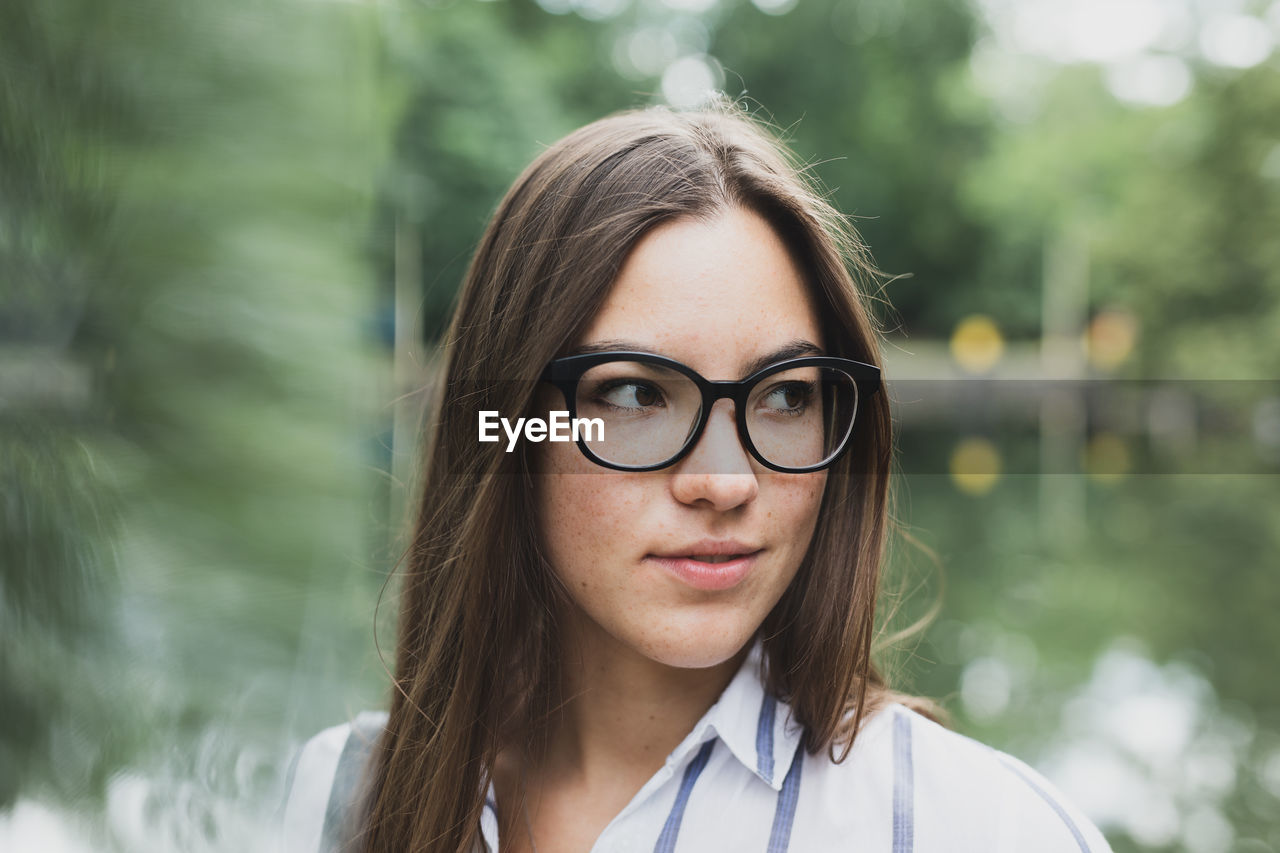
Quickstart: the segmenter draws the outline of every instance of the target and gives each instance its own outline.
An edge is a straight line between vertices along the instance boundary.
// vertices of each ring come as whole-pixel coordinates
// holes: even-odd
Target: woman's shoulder
[[[327,728],[306,740],[296,752],[287,780],[281,827],[284,842],[279,846],[287,853],[315,853],[331,849],[339,829],[356,797],[357,783],[374,744],[386,725],[388,714],[382,711],[363,711],[350,721]]]
[[[944,726],[896,701],[886,705],[864,724],[848,760],[831,768],[839,774],[866,781],[865,773],[877,776],[872,787],[882,791],[896,819],[909,819],[921,850],[1035,850],[1047,853],[1109,853],[1110,847],[1096,826],[1048,779],[1019,759]]]

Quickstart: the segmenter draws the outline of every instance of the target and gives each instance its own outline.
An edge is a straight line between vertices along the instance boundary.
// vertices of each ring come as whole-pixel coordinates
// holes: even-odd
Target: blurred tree
[[[1280,361],[1280,261],[1275,234],[1280,233],[1280,153],[1280,75],[1265,65],[1240,74],[1202,68],[1190,97],[1172,107],[1139,109],[1118,104],[1104,89],[1098,69],[1082,66],[1062,70],[1050,81],[1033,116],[1020,124],[1006,123],[987,159],[967,177],[966,196],[995,235],[984,262],[987,276],[1022,282],[1026,292],[1036,293],[1046,238],[1074,228],[1086,233],[1090,259],[1090,300],[1093,307],[1124,306],[1141,320],[1139,355],[1128,368],[1133,375],[1262,379],[1274,376]]]
[[[1039,302],[1009,280],[982,276],[981,263],[993,238],[989,226],[971,214],[959,193],[965,177],[989,144],[991,122],[966,84],[969,54],[976,28],[970,4],[956,0],[803,0],[783,15],[767,14],[751,2],[739,1],[726,5],[715,26],[711,49],[725,67],[726,87],[732,94],[741,91],[790,134],[793,146],[833,191],[833,200],[844,213],[853,215],[879,266],[890,275],[908,274],[912,277],[891,283],[884,291],[911,335],[944,337],[958,317],[977,311],[996,313],[995,302],[1015,303],[1002,312],[1015,324],[1035,317]],[[891,330],[898,324],[893,314],[884,315]]]
[[[413,223],[420,235],[426,336],[438,335],[475,242],[501,193],[542,144],[608,112],[659,100],[661,63],[636,69],[629,55],[646,48],[670,59],[709,50],[724,66],[728,93],[784,129],[800,155],[811,162],[843,211],[863,218],[857,224],[884,270],[914,276],[892,284],[886,293],[913,332],[944,334],[953,318],[993,300],[1015,297],[1031,305],[1018,316],[1037,317],[1038,301],[1004,280],[980,277],[979,265],[988,236],[957,195],[962,176],[982,152],[990,123],[965,85],[966,62],[974,25],[968,5],[957,0],[914,0],[907,4],[809,0],[779,17],[737,0],[699,16],[659,9],[660,4],[639,2],[618,16],[595,22],[579,14],[549,15],[528,0],[513,0],[489,7],[466,4],[401,8],[391,35],[391,76],[405,86],[405,109],[399,125],[396,163],[385,180],[373,247],[384,282],[392,281],[394,220]]]
[[[119,743],[82,749],[83,742],[120,723],[120,707],[104,700],[111,686],[101,672],[116,663],[104,641],[119,626],[114,617],[119,594],[112,549],[119,509],[109,472],[101,465],[96,443],[105,430],[104,413],[94,404],[92,363],[105,364],[107,348],[79,342],[77,332],[85,323],[96,282],[118,273],[122,258],[109,247],[117,206],[101,174],[101,154],[109,142],[137,136],[137,105],[116,76],[102,73],[103,57],[86,54],[57,19],[74,11],[65,2],[42,11],[16,3],[0,7],[0,257],[0,410],[0,664],[0,809],[12,804],[24,786],[34,780],[72,792],[93,778],[102,783],[104,755]],[[101,707],[97,720],[79,729],[72,721]],[[55,752],[62,766],[50,767]]]
[[[504,190],[540,149],[577,126],[611,111],[637,105],[625,82],[617,74],[599,72],[609,62],[603,26],[574,15],[550,16],[528,0],[513,0],[491,5],[467,3],[399,7],[387,20],[387,77],[394,91],[402,91],[403,107],[396,120],[394,159],[382,179],[370,248],[384,286],[384,305],[391,305],[397,223],[414,234],[421,271],[423,333],[430,341],[442,332],[470,255]]]
[[[332,716],[289,688],[332,665],[349,672],[366,656],[368,627],[354,612],[346,628],[350,658],[338,663],[316,637],[332,638],[337,626],[308,622],[308,604],[318,595],[370,601],[380,578],[357,574],[367,550],[360,438],[375,372],[366,334],[372,312],[371,283],[358,258],[377,132],[360,106],[374,65],[369,51],[372,20],[363,8],[305,3],[204,5],[141,0],[126,7],[72,0],[0,6],[0,426],[0,808],[24,793],[73,798],[99,794],[121,764],[145,765],[179,741],[191,746],[213,719],[263,722],[278,740],[281,717],[300,715],[307,730]],[[251,684],[266,702],[251,712],[243,706]],[[178,751],[188,762],[210,759],[193,749]]]

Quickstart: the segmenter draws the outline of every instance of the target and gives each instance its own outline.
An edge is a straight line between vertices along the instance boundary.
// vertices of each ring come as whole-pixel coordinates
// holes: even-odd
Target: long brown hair
[[[533,415],[537,380],[546,363],[570,346],[602,305],[630,250],[655,225],[681,217],[708,218],[734,205],[764,216],[789,247],[813,291],[830,353],[879,365],[878,334],[863,293],[877,276],[861,240],[807,179],[805,171],[774,135],[734,106],[720,105],[693,113],[654,108],[616,114],[582,128],[548,148],[518,177],[493,216],[470,265],[445,344],[446,362],[429,431],[420,507],[404,569],[396,670],[388,726],[369,765],[367,802],[356,843],[365,851],[463,851],[475,844],[489,771],[502,746],[533,736],[558,704],[559,672],[555,614],[566,600],[538,543],[529,457],[476,441],[477,410]],[[871,659],[879,570],[885,548],[892,441],[888,396],[881,392],[860,409],[853,448],[830,470],[814,538],[793,582],[761,627],[768,689],[789,702],[804,731],[804,748],[843,760],[862,720],[893,696]]]

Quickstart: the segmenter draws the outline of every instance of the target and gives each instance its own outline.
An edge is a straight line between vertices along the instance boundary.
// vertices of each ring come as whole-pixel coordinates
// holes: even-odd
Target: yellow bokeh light
[[[1138,322],[1135,316],[1128,311],[1117,309],[1110,309],[1098,313],[1089,324],[1086,336],[1086,344],[1089,360],[1096,367],[1109,370],[1119,366],[1132,355],[1136,343],[1138,331]]]
[[[972,373],[982,373],[991,369],[1001,358],[1004,348],[1003,337],[993,319],[985,315],[970,315],[958,323],[950,339],[950,350],[955,361],[966,371]]]
[[[1131,470],[1131,455],[1127,443],[1120,436],[1110,433],[1099,433],[1089,440],[1082,452],[1084,469],[1089,478],[1100,483],[1114,483],[1123,479]]]
[[[951,479],[959,490],[972,495],[984,495],[992,490],[1000,478],[1001,464],[1000,454],[995,446],[988,440],[976,437],[970,437],[960,441],[952,451],[949,466]]]

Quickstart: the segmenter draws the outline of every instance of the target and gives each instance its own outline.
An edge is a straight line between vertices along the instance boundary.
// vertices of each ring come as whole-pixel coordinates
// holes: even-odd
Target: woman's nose
[[[726,511],[750,502],[758,492],[758,482],[750,456],[740,440],[732,401],[722,400],[713,407],[704,431],[694,448],[675,466],[670,485],[673,496],[685,504],[707,503],[719,511]]]

